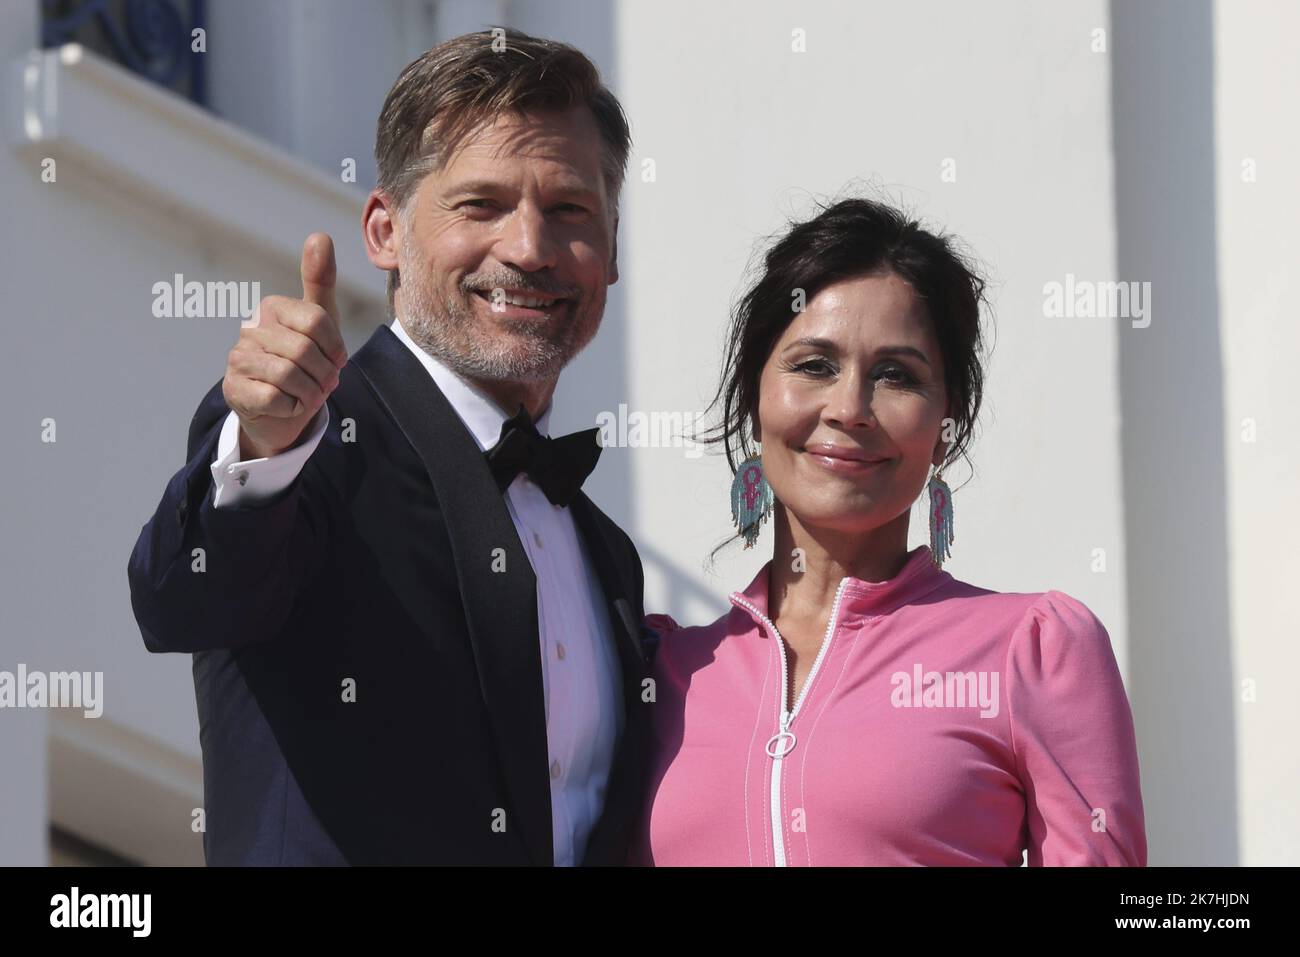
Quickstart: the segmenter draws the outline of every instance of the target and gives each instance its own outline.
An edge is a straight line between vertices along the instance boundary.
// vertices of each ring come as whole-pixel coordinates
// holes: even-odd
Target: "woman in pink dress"
[[[724,413],[719,434],[734,474],[733,512],[748,546],[770,514],[775,540],[772,558],[716,622],[682,629],[664,615],[648,620],[657,634],[649,789],[631,863],[662,865],[998,865],[1146,865],[1144,822],[1132,715],[1105,627],[1083,603],[1062,592],[1000,593],[961,582],[940,567],[952,541],[952,496],[940,473],[964,452],[982,400],[981,279],[951,242],[880,203],[848,199],[791,228],[767,253],[762,274],[736,309],[719,398]],[[931,545],[907,550],[910,508],[927,489]]]

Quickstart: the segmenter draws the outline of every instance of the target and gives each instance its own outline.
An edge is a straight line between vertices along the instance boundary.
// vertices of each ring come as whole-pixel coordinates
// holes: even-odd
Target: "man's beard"
[[[580,299],[576,290],[544,287],[525,273],[506,270],[491,274],[472,274],[461,283],[462,299],[437,296],[408,246],[404,236],[400,291],[402,297],[404,326],[412,340],[430,355],[461,376],[484,381],[544,381],[556,378],[565,365],[590,342],[598,323],[589,322],[590,305]],[[567,297],[562,307],[568,314],[546,322],[550,329],[545,335],[531,320],[520,320],[517,334],[508,336],[484,326],[469,300],[476,288],[488,291],[494,288],[510,288],[551,293]]]

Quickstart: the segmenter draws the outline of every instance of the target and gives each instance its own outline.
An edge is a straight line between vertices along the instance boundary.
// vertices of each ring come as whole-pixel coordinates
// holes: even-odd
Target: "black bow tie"
[[[523,472],[540,487],[553,504],[566,507],[577,494],[586,478],[594,469],[602,449],[599,440],[599,428],[594,428],[555,438],[544,437],[539,433],[525,407],[521,404],[517,414],[503,423],[499,441],[484,454],[500,491],[504,493],[519,473]]]

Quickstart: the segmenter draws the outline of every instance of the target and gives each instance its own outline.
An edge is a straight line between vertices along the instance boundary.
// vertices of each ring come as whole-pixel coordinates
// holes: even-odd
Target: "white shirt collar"
[[[423,365],[473,436],[482,450],[487,450],[499,441],[502,424],[515,413],[507,414],[489,397],[425,351],[410,338],[399,320],[395,317],[390,327],[398,339],[405,344]],[[541,435],[548,435],[550,413],[553,406],[553,400],[534,424]]]

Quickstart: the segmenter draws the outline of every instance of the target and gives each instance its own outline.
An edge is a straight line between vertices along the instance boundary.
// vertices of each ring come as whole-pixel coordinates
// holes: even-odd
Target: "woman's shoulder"
[[[941,629],[950,640],[968,646],[979,642],[1014,666],[1016,662],[1054,662],[1066,668],[1109,669],[1115,659],[1110,636],[1101,619],[1084,600],[1058,588],[1032,592],[997,591],[954,580],[945,589],[908,613],[929,627]]]
[[[663,613],[646,614],[642,624],[643,644],[654,657],[679,651],[715,645],[732,630],[733,615],[738,611],[733,606],[712,622],[703,625],[683,626],[670,615]]]
[[[948,610],[967,619],[971,616],[996,618],[1013,625],[1047,624],[1078,633],[1105,633],[1105,629],[1099,618],[1084,601],[1067,592],[1056,589],[1034,592],[997,591],[952,578],[943,596],[951,605]]]
[[[1039,621],[1050,621],[1055,624],[1066,626],[1074,631],[1105,632],[1104,626],[1098,617],[1084,601],[1066,592],[1054,589],[1034,594],[1026,610],[1026,614],[1033,614]]]
[[[1082,664],[1089,661],[1094,667],[1114,668],[1115,661],[1109,633],[1101,620],[1086,603],[1071,594],[1058,590],[1049,590],[1033,596],[1026,608],[1017,632],[1028,652],[1039,658],[1055,656],[1061,660]]]
[[[1043,681],[1067,682],[1078,680],[1083,676],[1116,675],[1118,670],[1110,636],[1103,622],[1083,600],[1062,590],[1050,589],[1042,592],[1024,593],[1004,593],[1003,627],[1007,665],[1012,673],[1027,678],[1032,675]]]
[[[678,623],[672,616],[665,613],[647,614],[643,621],[643,629],[653,632],[659,639],[686,640],[706,634],[724,631],[728,628],[736,609],[730,608],[711,623],[690,626]]]

